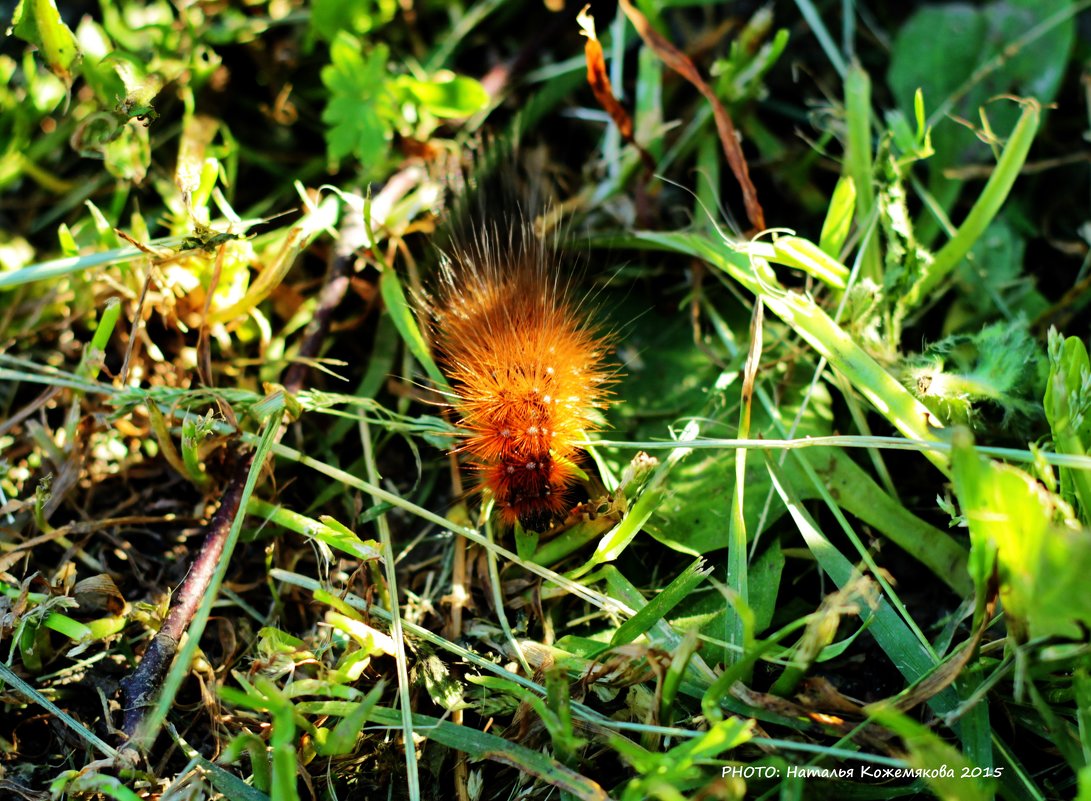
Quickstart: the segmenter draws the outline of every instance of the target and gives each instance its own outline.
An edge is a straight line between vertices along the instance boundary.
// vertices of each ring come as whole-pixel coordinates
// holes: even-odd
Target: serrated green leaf
[[[1041,397],[1044,363],[1040,346],[1024,327],[1005,322],[986,326],[976,334],[951,336],[933,344],[924,353],[907,360],[902,375],[903,383],[946,425],[976,425],[977,408],[986,402],[1002,412],[1004,426],[1040,418],[1042,411],[1037,399]]]
[[[321,70],[322,83],[330,90],[330,98],[321,118],[327,126],[326,139],[330,159],[337,160],[353,155],[367,168],[377,168],[387,151],[392,132],[389,122],[384,118],[381,107],[384,102],[387,89],[387,64],[389,49],[384,45],[376,45],[366,56],[361,53],[359,40],[342,31],[335,38],[330,49],[331,63]]]

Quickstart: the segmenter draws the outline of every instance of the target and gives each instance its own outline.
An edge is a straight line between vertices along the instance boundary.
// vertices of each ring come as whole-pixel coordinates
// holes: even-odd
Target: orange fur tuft
[[[444,262],[432,312],[433,330],[442,368],[452,384],[454,406],[464,438],[459,447],[479,474],[481,486],[491,490],[504,523],[520,522],[527,530],[542,531],[568,510],[566,491],[575,480],[574,460],[578,457],[578,443],[595,428],[596,410],[606,407],[614,370],[606,365],[607,340],[592,328],[579,305],[571,300],[569,282],[560,275],[562,258],[557,248],[536,238],[528,223],[520,221],[504,232],[486,228],[475,233],[470,242],[454,246]]]

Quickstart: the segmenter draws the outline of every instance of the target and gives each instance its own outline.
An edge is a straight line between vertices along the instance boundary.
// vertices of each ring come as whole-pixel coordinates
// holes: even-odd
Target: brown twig
[[[240,511],[239,506],[253,458],[252,450],[238,459],[231,479],[224,493],[222,502],[209,524],[201,550],[194,560],[190,570],[175,596],[170,610],[158,633],[154,637],[135,671],[121,682],[123,715],[122,731],[131,739],[138,730],[148,709],[153,704],[182,637],[206,593],[219,561],[233,521]]]

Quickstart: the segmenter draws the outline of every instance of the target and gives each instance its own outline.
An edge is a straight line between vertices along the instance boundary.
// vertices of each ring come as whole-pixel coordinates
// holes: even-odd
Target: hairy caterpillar
[[[469,215],[444,254],[429,311],[440,365],[451,384],[451,402],[462,438],[456,450],[466,454],[469,465],[478,475],[478,488],[490,490],[504,524],[519,523],[528,530],[543,531],[569,510],[567,491],[578,476],[579,443],[597,427],[598,410],[609,404],[609,386],[616,371],[607,362],[608,339],[591,324],[583,304],[575,300],[563,253],[555,241],[540,239],[513,201],[485,214]]]

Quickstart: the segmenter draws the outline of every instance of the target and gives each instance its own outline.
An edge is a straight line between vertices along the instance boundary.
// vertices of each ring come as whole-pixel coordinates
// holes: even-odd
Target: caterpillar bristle
[[[585,318],[586,310],[572,299],[571,267],[555,237],[543,240],[536,236],[531,222],[506,195],[501,208],[492,207],[475,222],[461,219],[443,257],[429,309],[440,366],[452,386],[451,402],[462,438],[455,450],[464,453],[482,488],[491,492],[502,521],[509,526],[518,521],[526,530],[543,531],[570,510],[569,491],[578,473],[572,466],[580,454],[579,444],[597,427],[598,411],[608,405],[615,370],[606,363],[608,340]]]

